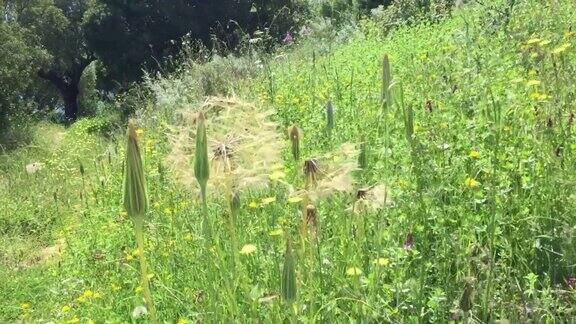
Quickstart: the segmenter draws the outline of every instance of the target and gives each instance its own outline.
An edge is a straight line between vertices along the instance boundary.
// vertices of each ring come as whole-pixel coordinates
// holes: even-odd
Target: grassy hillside
[[[401,28],[383,36],[377,20],[366,20],[343,44],[316,37],[286,48],[272,58],[221,60],[200,71],[188,65],[178,75],[148,82],[154,99],[137,114],[151,207],[145,232],[152,290],[160,318],[170,322],[263,321],[336,322],[358,320],[373,322],[419,321],[442,322],[451,319],[533,321],[573,318],[576,299],[575,185],[576,141],[574,130],[576,63],[576,5],[570,1],[532,1],[519,2],[508,16],[504,5],[466,7],[442,23]],[[0,321],[112,322],[149,321],[149,316],[133,319],[133,310],[143,302],[133,225],[122,206],[122,176],[126,142],[122,131],[108,139],[98,135],[107,124],[101,119],[83,119],[67,130],[40,124],[34,145],[0,156]],[[208,203],[212,235],[203,230],[200,198],[193,171],[197,110],[207,111],[212,171]],[[287,303],[280,292],[287,240],[294,249],[297,290],[295,303]],[[383,55],[387,53],[392,71],[391,103],[382,104]],[[293,160],[287,128],[298,125],[302,158]],[[238,213],[231,211],[229,198],[233,192],[241,199]],[[327,126],[327,100],[334,106],[333,127]],[[227,92],[230,97],[204,99],[198,94]],[[42,169],[29,174],[26,165],[42,162]]]

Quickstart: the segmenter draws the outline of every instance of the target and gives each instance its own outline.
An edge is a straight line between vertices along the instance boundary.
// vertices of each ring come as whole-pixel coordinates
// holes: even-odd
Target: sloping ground
[[[439,25],[422,26],[395,31],[389,38],[379,38],[373,22],[364,23],[365,36],[320,57],[311,53],[276,65],[260,87],[260,97],[277,107],[279,120],[286,125],[297,123],[303,128],[306,149],[325,150],[343,141],[366,139],[369,150],[369,166],[362,176],[366,184],[389,183],[396,206],[377,217],[386,218],[387,230],[372,232],[392,264],[380,289],[391,292],[388,298],[372,300],[389,314],[425,314],[434,320],[445,320],[448,314],[460,307],[470,277],[476,281],[473,315],[480,317],[483,310],[490,309],[494,317],[522,321],[531,316],[573,316],[575,243],[574,230],[576,197],[573,193],[576,145],[574,136],[576,47],[574,3],[569,1],[542,2],[526,1],[516,6],[508,22],[504,7],[489,11],[483,6],[455,14],[452,20]],[[385,118],[381,118],[382,59],[385,52],[389,55],[396,84],[393,88],[397,102]],[[414,116],[413,146],[406,140],[400,86],[403,90],[405,109],[412,108]],[[326,140],[326,102],[329,98],[336,108],[332,140]],[[397,247],[412,240],[418,253],[405,256]],[[334,298],[345,296],[334,291]]]
[[[335,193],[315,201],[301,230],[303,198],[292,194],[303,188],[302,161],[294,162],[288,149],[282,149],[284,165],[273,169],[265,190],[243,190],[235,228],[231,230],[228,201],[213,196],[208,205],[216,229],[208,247],[201,232],[198,193],[179,186],[165,165],[175,118],[168,112],[192,104],[185,79],[165,79],[154,88],[159,113],[147,112],[140,135],[145,158],[151,209],[146,231],[153,292],[160,316],[166,320],[217,322],[225,320],[275,322],[287,320],[336,322],[357,319],[381,323],[423,318],[428,321],[441,321],[467,315],[476,319],[507,319],[512,322],[574,317],[574,265],[575,149],[574,129],[576,40],[570,26],[576,19],[576,6],[569,0],[553,2],[526,1],[516,6],[508,22],[504,6],[495,10],[477,6],[455,13],[453,18],[441,24],[400,29],[382,38],[375,22],[365,21],[361,32],[344,45],[329,46],[330,52],[315,52],[326,44],[305,44],[274,60],[259,79],[236,83],[244,95],[259,97],[262,111],[275,107],[275,121],[287,127],[297,122],[303,132],[302,158],[313,158],[321,177],[328,166],[349,161],[334,153],[344,142],[367,142],[367,168],[355,172],[357,189],[373,186],[379,190],[364,190],[358,195]],[[21,249],[23,254],[55,245],[60,237],[65,240],[59,262],[18,269],[14,266],[28,258],[11,253],[6,265],[0,263],[0,320],[128,322],[135,306],[143,304],[138,278],[138,263],[131,223],[121,207],[123,141],[108,145],[89,132],[97,121],[85,119],[66,132],[58,147],[29,148],[2,160],[1,196],[2,246],[13,248],[14,242],[39,241]],[[296,252],[297,298],[292,308],[278,298],[286,240],[282,232],[290,233]],[[388,52],[393,72],[395,104],[383,115],[380,101],[382,58]],[[334,129],[327,133],[324,106],[329,97],[335,106]],[[376,209],[360,209],[357,197],[393,203],[375,205]],[[25,166],[34,161],[47,166],[33,176],[25,176]],[[412,107],[413,135],[407,140],[404,120]]]

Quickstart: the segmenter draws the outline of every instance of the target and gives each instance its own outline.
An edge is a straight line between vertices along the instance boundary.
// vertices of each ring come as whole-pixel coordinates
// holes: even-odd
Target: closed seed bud
[[[230,207],[233,214],[237,214],[240,208],[241,203],[240,202],[240,197],[238,193],[239,192],[234,191],[231,196],[230,203]]]
[[[128,139],[126,155],[125,168],[124,195],[124,206],[127,213],[132,217],[140,217],[144,216],[148,209],[148,202],[146,190],[146,183],[144,174],[143,163],[141,155],[136,132],[136,128],[133,122],[130,122],[128,128]]]
[[[281,290],[283,299],[288,303],[292,303],[296,298],[297,289],[296,282],[295,262],[291,244],[289,237],[287,240],[283,268],[281,284]]]
[[[317,218],[316,207],[313,205],[308,205],[306,208],[306,225],[311,228],[314,233],[317,234]]]
[[[289,133],[290,139],[292,146],[292,155],[297,162],[300,158],[300,131],[296,125],[295,125],[293,126],[292,126]]]
[[[80,161],[79,166],[79,170],[81,174],[82,178],[84,176],[85,172],[85,170],[83,165]]]
[[[474,287],[476,280],[474,277],[466,277],[465,280],[464,290],[459,303],[460,309],[465,312],[467,312],[471,310],[473,306],[474,300],[475,287]]]
[[[201,187],[204,191],[209,177],[208,150],[204,113],[200,112],[198,116],[197,123],[196,146],[195,167],[194,165],[195,176]]]
[[[304,162],[304,173],[306,177],[307,185],[315,185],[317,180],[317,175],[319,171],[318,163],[316,159],[309,159]]]

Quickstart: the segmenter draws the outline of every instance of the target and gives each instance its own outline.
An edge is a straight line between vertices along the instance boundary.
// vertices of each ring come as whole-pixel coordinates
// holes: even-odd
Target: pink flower
[[[414,239],[413,234],[412,232],[408,233],[408,234],[404,243],[404,249],[409,250],[413,248],[414,244]]]
[[[567,284],[570,289],[575,290],[576,290],[576,277],[572,276],[568,278],[567,277],[566,282]]]
[[[292,44],[294,41],[294,39],[291,33],[289,32],[288,31],[282,41],[284,43],[282,44],[288,45]]]

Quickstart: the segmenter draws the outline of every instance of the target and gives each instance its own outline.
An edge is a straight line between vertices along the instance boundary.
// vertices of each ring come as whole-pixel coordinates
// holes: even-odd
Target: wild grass
[[[575,144],[574,132],[576,35],[572,31],[576,8],[572,1],[532,1],[519,2],[507,17],[505,1],[464,7],[443,23],[400,28],[384,37],[376,20],[362,21],[361,32],[343,44],[317,45],[308,41],[262,61],[263,68],[246,79],[230,81],[232,89],[205,100],[192,71],[157,81],[151,90],[155,101],[139,113],[141,153],[144,157],[150,209],[146,226],[150,286],[161,322],[223,321],[380,322],[442,322],[459,319],[471,322],[502,321],[518,322],[567,321],[573,317],[576,293],[574,224]],[[133,227],[122,207],[124,140],[104,140],[90,132],[97,120],[85,118],[57,137],[45,131],[53,146],[27,147],[0,157],[0,200],[2,204],[0,242],[9,262],[0,266],[0,319],[7,321],[118,322],[149,321],[149,317],[132,319],[133,310],[144,303],[137,261],[139,250],[133,237]],[[205,215],[194,172],[197,115],[205,112],[209,175]],[[58,261],[17,268],[22,254],[55,245],[57,239],[64,239]],[[387,54],[391,71],[390,94],[383,93],[383,56]],[[25,171],[26,164],[40,162],[46,167],[30,177]],[[224,170],[229,184],[217,187],[217,171]],[[206,214],[212,229],[209,242],[202,226]],[[260,186],[238,184],[256,175]],[[331,100],[331,113],[325,106]]]

